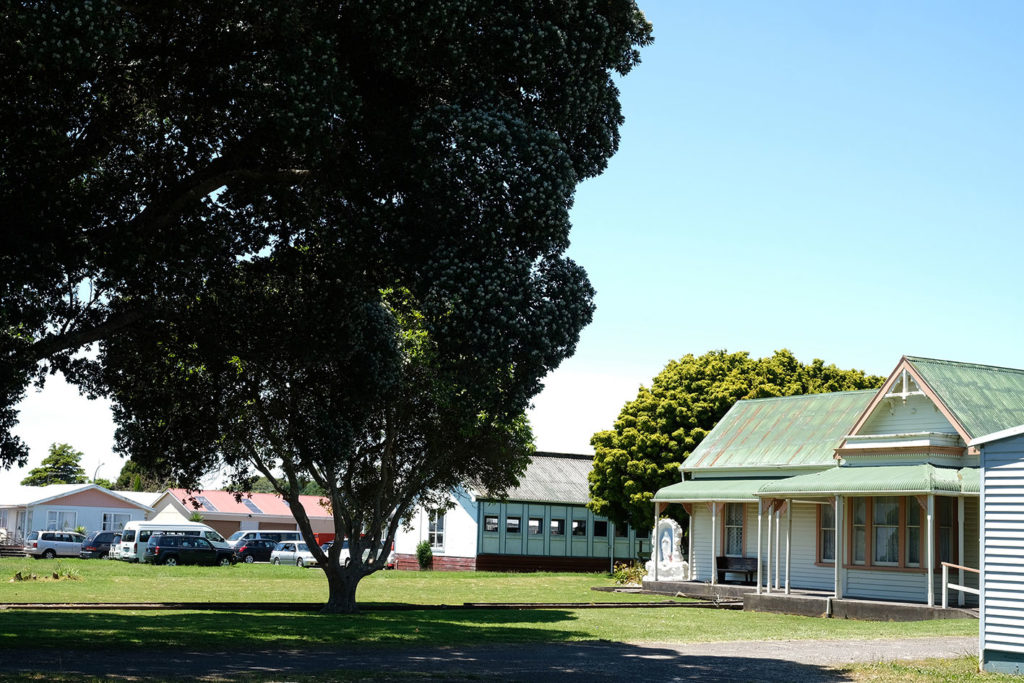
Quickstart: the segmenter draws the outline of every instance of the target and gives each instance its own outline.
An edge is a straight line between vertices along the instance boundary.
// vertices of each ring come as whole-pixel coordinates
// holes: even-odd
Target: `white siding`
[[[476,557],[477,524],[476,513],[478,504],[466,494],[460,492],[459,496],[453,496],[457,503],[453,509],[445,511],[444,545],[442,549],[434,549],[432,554],[440,556],[463,557]],[[415,511],[411,528],[407,529],[400,528],[396,534],[395,549],[398,554],[415,554],[416,544],[428,538],[428,515],[426,510],[420,508]]]
[[[927,602],[927,587],[924,573],[916,572],[907,572],[850,568],[847,573],[845,597],[856,598],[865,598],[904,602]],[[935,582],[936,590],[935,595],[939,596],[938,587],[941,582],[941,575],[936,575]]]
[[[931,432],[955,434],[956,430],[927,397],[921,396],[910,396],[905,404],[899,400],[885,400],[880,403],[859,431],[857,435],[878,435],[923,432]]]
[[[1021,559],[1024,554],[1024,435],[984,445],[982,460],[983,535],[981,541],[983,583],[981,636],[983,650],[1024,653],[1024,563]]]

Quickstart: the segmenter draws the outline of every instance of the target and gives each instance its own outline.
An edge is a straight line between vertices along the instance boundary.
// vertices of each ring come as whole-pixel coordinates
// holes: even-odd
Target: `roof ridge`
[[[542,457],[562,458],[571,459],[578,459],[593,460],[594,456],[585,454],[566,453],[543,451],[535,451],[531,458]]]
[[[925,357],[906,355],[905,358],[911,362],[919,361],[966,367],[980,368],[988,370],[1017,373],[1024,374],[1024,369],[1005,366],[1000,366],[977,363]]]
[[[744,402],[758,402],[780,400],[789,400],[803,398],[842,395],[862,394],[869,393],[874,394],[878,392],[878,389],[863,389],[861,390],[848,390],[832,392],[814,392],[802,394],[797,394],[781,396],[774,396],[754,398],[743,398],[738,400],[737,403]]]

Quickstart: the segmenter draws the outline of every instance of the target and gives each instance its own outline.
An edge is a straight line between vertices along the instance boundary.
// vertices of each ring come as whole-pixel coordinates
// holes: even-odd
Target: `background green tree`
[[[681,480],[678,467],[737,400],[745,399],[877,388],[885,381],[883,377],[867,375],[860,370],[843,370],[816,358],[809,364],[800,363],[790,351],[783,349],[766,358],[752,359],[747,352],[712,351],[700,356],[687,355],[671,362],[654,378],[650,388],[641,387],[635,399],[625,404],[612,429],[595,433],[591,440],[595,453],[594,468],[590,475],[590,509],[618,524],[628,523],[644,533],[653,526],[653,495],[658,489]]]
[[[21,481],[21,485],[36,486],[46,486],[52,484],[75,484],[88,482],[86,474],[80,464],[83,453],[74,449],[71,445],[64,443],[53,443],[49,448],[48,454],[43,460],[40,467],[32,469],[26,477]]]
[[[170,468],[162,458],[154,458],[151,462],[141,463],[131,459],[125,462],[113,486],[118,490],[123,490],[141,492],[160,492],[168,488],[177,487],[171,476]]]

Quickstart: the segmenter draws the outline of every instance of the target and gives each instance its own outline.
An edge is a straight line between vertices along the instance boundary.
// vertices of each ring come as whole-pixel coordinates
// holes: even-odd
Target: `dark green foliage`
[[[45,486],[53,484],[76,484],[88,482],[85,472],[80,465],[83,453],[64,443],[52,443],[47,456],[43,460],[40,467],[32,469],[26,477],[21,481],[21,485],[34,486]]]
[[[170,468],[164,460],[159,459],[144,464],[140,464],[133,460],[126,461],[113,485],[118,490],[126,490],[140,492],[159,492],[177,485],[170,476]]]
[[[337,533],[352,539],[354,562],[344,571],[346,609],[353,609],[355,584],[367,571],[355,546],[383,547],[415,501],[438,501],[450,486],[470,480],[497,491],[515,481],[533,447],[523,414],[545,375],[573,352],[581,330],[591,320],[593,291],[582,268],[563,255],[569,243],[569,213],[576,184],[601,172],[617,147],[622,119],[613,74],[627,74],[650,39],[650,27],[631,0],[513,1],[468,0],[344,2],[250,0],[177,5],[96,0],[82,4],[13,3],[0,30],[0,213],[6,220],[0,250],[0,466],[24,461],[25,447],[12,433],[15,405],[29,384],[58,369],[90,395],[110,396],[118,426],[117,447],[148,473],[194,488],[209,470],[226,466],[236,491],[245,491],[261,474],[291,504],[301,528],[310,529],[297,497],[312,480],[330,500]],[[341,574],[328,564],[333,606]],[[99,341],[97,355],[75,353]]]
[[[421,570],[426,570],[432,568],[432,559],[433,559],[431,546],[429,541],[424,540],[418,543],[415,550],[418,564]]]
[[[627,522],[639,530],[649,530],[653,524],[653,495],[658,489],[681,480],[678,467],[737,400],[745,399],[876,388],[881,386],[884,377],[870,376],[859,370],[843,370],[817,359],[809,364],[802,364],[787,350],[777,351],[769,358],[752,359],[747,352],[729,353],[723,350],[710,352],[698,357],[688,354],[677,361],[671,361],[653,381],[650,388],[641,387],[636,398],[624,405],[613,429],[596,433],[590,440],[595,449],[595,465],[590,477],[590,507],[596,514],[605,515],[617,524]]]

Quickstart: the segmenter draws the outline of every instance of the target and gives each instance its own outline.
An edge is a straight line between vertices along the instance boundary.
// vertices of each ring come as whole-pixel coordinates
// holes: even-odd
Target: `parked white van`
[[[207,525],[198,522],[184,521],[179,522],[157,521],[129,521],[124,525],[120,546],[120,559],[132,562],[143,562],[147,544],[151,535],[155,533],[177,533],[200,536],[209,540],[214,547],[220,549],[231,549],[224,538],[216,531]]]

